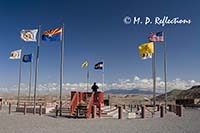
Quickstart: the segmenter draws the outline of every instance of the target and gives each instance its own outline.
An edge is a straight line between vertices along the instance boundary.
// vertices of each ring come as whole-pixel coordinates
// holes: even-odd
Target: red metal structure
[[[98,109],[97,113],[99,116],[100,118],[101,114],[101,108],[104,104],[104,92],[80,92],[72,91],[71,94],[70,111],[71,118],[72,117],[77,117],[90,118],[92,111],[92,106],[95,105],[96,105],[97,109]]]

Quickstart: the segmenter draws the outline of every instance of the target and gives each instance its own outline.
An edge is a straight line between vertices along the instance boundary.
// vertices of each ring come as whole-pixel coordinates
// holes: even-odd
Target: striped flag
[[[43,32],[42,35],[42,40],[45,41],[58,41],[62,40],[62,28],[56,28],[54,29],[48,30]]]
[[[99,63],[95,64],[94,69],[103,69],[103,62],[97,62]]]
[[[151,32],[149,37],[149,41],[154,42],[164,42],[164,32],[156,32],[158,33],[154,32]]]

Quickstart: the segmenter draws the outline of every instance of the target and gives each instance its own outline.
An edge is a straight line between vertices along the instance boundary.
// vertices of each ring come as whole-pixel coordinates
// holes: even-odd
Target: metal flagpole
[[[105,69],[104,63],[104,59],[103,62],[103,67],[102,80],[102,91],[104,91],[104,67]]]
[[[156,98],[156,93],[155,95],[156,91],[156,56],[155,52],[156,54],[155,47],[155,42],[154,45],[154,53],[151,55],[153,56],[152,59],[152,69],[153,83],[153,104],[154,112],[155,112]]]
[[[89,85],[88,86],[89,82],[89,64],[88,62],[87,71],[87,76],[86,74],[87,78],[86,76],[87,80],[86,83],[87,81],[87,87],[86,100],[88,99],[88,95]]]
[[[63,74],[64,60],[64,24],[63,22],[62,33],[62,38],[61,53],[61,57],[60,72],[60,116],[62,116],[62,90],[63,78]]]
[[[31,54],[32,59],[31,57],[30,68],[30,72],[29,85],[29,100],[31,100],[31,92],[32,78],[32,62],[33,54]]]
[[[18,91],[17,105],[18,108],[20,100],[20,94],[21,84],[21,80],[22,70],[21,72],[22,66],[22,53],[21,51],[20,63],[19,61],[20,66],[19,71],[19,78]]]
[[[165,38],[164,47],[163,51],[164,49],[164,75],[165,89],[165,113],[167,113],[167,69],[166,56],[166,37],[167,36],[163,35]]]
[[[35,78],[34,93],[34,107],[33,114],[36,114],[36,91],[37,85],[38,71],[39,56],[40,39],[40,31],[41,25],[39,25],[38,30],[38,38],[37,43],[38,41],[36,52],[36,61],[35,74]]]

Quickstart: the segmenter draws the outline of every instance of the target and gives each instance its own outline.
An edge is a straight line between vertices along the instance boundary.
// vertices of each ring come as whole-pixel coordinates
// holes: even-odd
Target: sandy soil
[[[198,133],[200,130],[200,110],[194,109],[184,109],[184,117],[179,117],[174,114],[169,113],[163,118],[157,118],[135,119],[127,119],[123,120],[113,119],[87,119],[89,120],[81,119],[69,119],[61,117],[57,118],[51,117],[47,115],[42,116],[29,114],[25,115],[21,113],[17,113],[13,112],[10,116],[8,113],[7,107],[3,107],[5,108],[0,112],[0,133]]]

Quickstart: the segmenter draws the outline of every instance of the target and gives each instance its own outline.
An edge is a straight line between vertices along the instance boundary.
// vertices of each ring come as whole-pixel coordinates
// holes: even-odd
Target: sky
[[[165,41],[167,48],[167,79],[169,89],[179,88],[184,89],[200,83],[200,73],[199,69],[200,63],[199,59],[200,55],[199,48],[200,50],[199,39],[200,29],[199,25],[200,21],[199,12],[200,1],[196,0],[191,1],[173,0],[118,0],[60,0],[55,1],[51,0],[32,0],[28,1],[22,0],[15,1],[11,0],[0,0],[0,20],[1,25],[0,38],[0,75],[0,85],[1,91],[9,91],[13,89],[17,89],[19,73],[19,60],[9,60],[9,55],[11,51],[22,48],[24,54],[32,53],[36,56],[36,43],[32,42],[24,42],[20,37],[20,31],[23,29],[34,29],[41,25],[41,32],[58,27],[62,27],[63,22],[65,26],[65,34],[64,38],[65,42],[64,67],[64,89],[68,90],[85,89],[86,77],[86,69],[81,68],[81,64],[87,59],[89,63],[90,75],[90,84],[96,82],[101,86],[102,78],[102,71],[93,69],[95,64],[100,61],[104,61],[105,89],[130,89],[135,88],[148,89],[152,89],[152,76],[151,59],[141,60],[138,53],[138,45],[148,42],[148,37],[151,32],[157,32],[161,31],[165,32]],[[41,41],[39,63],[38,88],[42,89],[46,88],[55,90],[59,88],[60,48],[61,42],[49,42]],[[156,55],[156,68],[157,86],[162,92],[163,84],[163,43],[156,43],[155,47]],[[158,17],[162,19],[165,15],[171,19],[175,18],[191,20],[191,24],[167,24],[163,26],[154,23],[154,18]],[[131,18],[140,17],[142,21],[147,17],[153,21],[153,24],[126,24],[123,19],[127,16]],[[27,86],[29,81],[29,63],[22,63],[22,88]],[[35,69],[35,58],[33,62]]]

